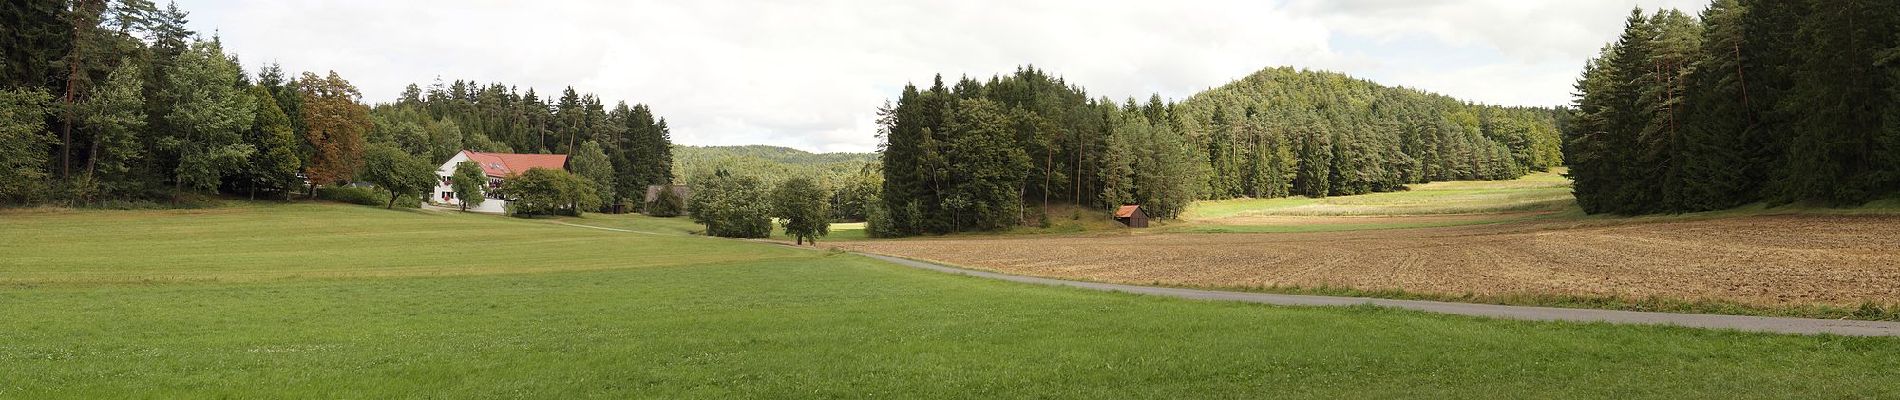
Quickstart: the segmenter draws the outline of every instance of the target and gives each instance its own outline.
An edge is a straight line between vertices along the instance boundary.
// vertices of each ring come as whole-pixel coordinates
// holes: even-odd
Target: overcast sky
[[[369,103],[390,102],[406,84],[459,79],[506,83],[548,94],[568,85],[600,95],[605,102],[646,103],[669,122],[675,143],[694,145],[772,144],[814,151],[871,151],[876,147],[874,111],[910,81],[926,86],[934,73],[985,77],[1031,63],[1086,87],[1093,96],[1181,98],[1273,65],[1340,71],[1386,84],[1420,88],[1485,103],[1548,106],[1568,103],[1571,83],[1588,57],[1615,37],[1631,7],[1674,7],[1697,13],[1709,0],[1545,0],[1005,1],[791,1],[639,1],[353,0],[315,1],[184,0],[193,28],[205,35],[219,30],[228,51],[237,53],[250,70],[274,60],[290,71],[336,71],[359,87]]]

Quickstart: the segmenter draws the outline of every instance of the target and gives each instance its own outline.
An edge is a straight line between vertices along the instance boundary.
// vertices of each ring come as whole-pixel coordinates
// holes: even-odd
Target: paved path
[[[1792,334],[1831,334],[1853,336],[1900,336],[1900,322],[1815,319],[1702,314],[1688,314],[1497,305],[1409,300],[1235,292],[1087,282],[1022,276],[958,268],[939,264],[895,257],[860,253],[866,256],[915,268],[1008,281],[1200,300],[1232,301],[1295,306],[1343,306],[1364,304],[1437,313],[1535,321],[1603,322],[1624,324],[1669,325],[1689,327]]]

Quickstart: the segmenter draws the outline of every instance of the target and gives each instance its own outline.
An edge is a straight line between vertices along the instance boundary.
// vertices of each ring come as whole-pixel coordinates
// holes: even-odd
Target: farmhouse
[[[1131,228],[1147,228],[1149,218],[1139,205],[1124,205],[1117,210],[1114,216],[1114,219],[1125,226]]]
[[[488,180],[483,187],[485,200],[478,206],[469,207],[470,211],[497,213],[505,212],[506,201],[497,191],[505,180],[535,168],[564,169],[567,161],[567,156],[558,154],[533,154],[487,153],[464,150],[447,161],[438,168],[438,183],[429,201],[458,207],[461,203],[461,199],[457,199],[452,187],[454,170],[459,163],[470,160],[481,166]]]

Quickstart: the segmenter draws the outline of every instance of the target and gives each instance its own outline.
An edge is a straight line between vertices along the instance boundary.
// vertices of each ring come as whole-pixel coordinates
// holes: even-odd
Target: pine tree
[[[1746,177],[1748,160],[1747,137],[1759,134],[1758,114],[1747,95],[1746,59],[1741,54],[1746,38],[1741,23],[1747,9],[1737,0],[1715,0],[1701,16],[1704,25],[1700,57],[1688,79],[1688,91],[1685,95],[1682,138],[1675,149],[1682,164],[1676,210],[1693,212],[1730,208],[1756,198],[1760,181]]]
[[[1895,100],[1888,91],[1890,75],[1878,67],[1885,50],[1893,47],[1900,25],[1892,2],[1872,0],[1840,0],[1814,3],[1800,23],[1796,39],[1805,45],[1796,51],[1799,56],[1792,87],[1779,107],[1792,118],[1786,159],[1788,163],[1775,180],[1775,191],[1781,200],[1813,199],[1836,205],[1859,204],[1890,188],[1874,187],[1880,182],[1877,132],[1885,128],[1882,121],[1885,105]]]

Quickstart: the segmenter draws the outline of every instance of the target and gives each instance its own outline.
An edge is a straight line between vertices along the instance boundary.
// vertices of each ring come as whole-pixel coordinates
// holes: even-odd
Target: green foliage
[[[418,208],[422,200],[414,195],[404,194],[392,202],[386,197],[388,193],[375,188],[346,186],[329,186],[316,189],[315,198],[322,200],[332,201],[369,206],[380,206],[389,207],[393,204],[402,206],[406,208]]]
[[[518,176],[506,180],[501,190],[509,199],[507,206],[509,214],[517,216],[530,216],[553,215],[580,216],[584,210],[599,209],[603,203],[592,182],[580,176],[564,170],[534,168]]]
[[[463,212],[472,206],[479,206],[485,202],[486,198],[484,192],[490,182],[484,171],[476,161],[465,161],[457,163],[451,178],[451,187]]]
[[[694,192],[686,209],[694,221],[706,226],[706,234],[712,236],[738,238],[763,238],[770,237],[772,204],[768,201],[765,183],[754,177],[733,174],[723,171],[716,172],[693,178]]]
[[[285,198],[289,198],[291,190],[302,183],[298,174],[303,164],[298,154],[299,145],[288,115],[284,113],[268,90],[262,86],[252,86],[250,92],[257,105],[257,110],[247,142],[257,149],[245,170],[253,193],[260,187],[280,192]]]
[[[79,105],[81,120],[91,139],[87,165],[80,180],[89,184],[74,183],[75,187],[91,187],[90,193],[75,193],[74,200],[90,203],[97,194],[120,199],[138,195],[145,184],[144,176],[134,175],[134,169],[146,156],[142,138],[148,135],[147,127],[148,117],[144,112],[143,72],[140,66],[129,58],[110,74],[104,83],[94,87],[89,97]]]
[[[54,141],[44,130],[45,118],[50,95],[42,91],[22,89],[0,90],[0,201],[16,204],[32,203],[40,200],[45,188],[48,146]]]
[[[872,207],[880,202],[879,197],[882,185],[882,174],[877,171],[875,164],[867,164],[857,173],[838,178],[843,182],[833,184],[834,190],[829,200],[832,220],[852,222],[867,221]]]
[[[808,241],[816,245],[816,238],[829,234],[830,214],[828,199],[830,195],[827,190],[809,178],[799,177],[784,180],[771,192],[772,216],[780,220],[787,235],[794,237],[796,243],[801,245]]]
[[[1633,9],[1622,36],[1589,65],[1577,86],[1580,93],[1564,150],[1571,165],[1579,203],[1586,212],[1628,214],[1693,212],[1720,209],[1763,200],[1778,202],[1813,201],[1837,205],[1859,204],[1900,190],[1900,158],[1890,158],[1893,146],[1881,136],[1895,125],[1890,111],[1900,99],[1900,83],[1891,49],[1900,47],[1900,10],[1878,2],[1723,0],[1712,3],[1699,21],[1673,9],[1649,14]]]
[[[616,177],[611,162],[607,155],[595,141],[587,141],[582,144],[577,152],[571,155],[569,161],[569,168],[576,174],[586,179],[593,185],[595,192],[605,198],[619,198],[614,194]]]
[[[244,141],[244,132],[250,128],[256,108],[249,95],[238,89],[240,72],[236,63],[225,55],[216,42],[197,42],[178,56],[176,63],[166,76],[169,87],[177,96],[165,118],[169,131],[158,139],[159,149],[167,152],[176,160],[171,169],[176,190],[214,191],[224,175],[239,171],[257,150]]]
[[[361,179],[387,191],[389,195],[387,208],[392,208],[399,196],[410,195],[418,197],[426,197],[425,193],[435,186],[435,169],[426,162],[413,156],[394,146],[387,144],[371,145],[365,153],[364,167],[360,175]]]
[[[674,190],[669,186],[657,192],[654,201],[644,205],[644,211],[646,215],[665,218],[676,217],[685,213],[687,205],[685,200]]]
[[[1445,96],[1410,89],[1388,87],[1336,73],[1271,67],[1217,88],[1196,94],[1174,106],[1173,118],[1180,130],[1197,139],[1210,167],[1204,197],[1212,198],[1346,195],[1401,190],[1408,184],[1445,180],[1510,179],[1561,164],[1560,139],[1554,109],[1474,105]]]

